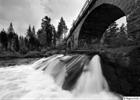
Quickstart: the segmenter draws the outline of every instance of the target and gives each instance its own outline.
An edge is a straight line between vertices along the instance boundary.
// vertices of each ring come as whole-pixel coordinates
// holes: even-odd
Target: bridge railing
[[[76,24],[77,24],[79,19],[81,18],[83,14],[89,6],[90,4],[93,0],[86,0],[86,1],[78,16],[74,22],[73,21],[73,25],[70,31],[70,35],[71,33],[71,32],[74,28]]]
[[[84,12],[88,7],[92,1],[93,0],[86,0],[86,1],[78,16],[74,23],[74,25],[77,23],[78,19],[82,16]]]

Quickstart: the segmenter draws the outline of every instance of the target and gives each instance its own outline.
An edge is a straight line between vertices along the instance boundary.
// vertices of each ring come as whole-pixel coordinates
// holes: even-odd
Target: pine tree
[[[35,27],[33,26],[31,30],[31,26],[29,26],[29,28],[27,30],[27,34],[26,38],[28,39],[28,44],[29,42],[28,46],[29,50],[33,50],[38,49],[39,43],[37,39],[37,37],[35,33]]]
[[[8,30],[8,34],[13,33],[15,33],[12,22],[11,22],[9,27]]]
[[[111,41],[115,40],[116,37],[119,30],[118,26],[117,28],[117,23],[115,21],[114,23],[110,25],[103,35],[103,42],[107,44],[113,43]]]
[[[51,18],[50,18],[47,16],[45,16],[42,20],[41,26],[43,30],[45,30],[50,26]]]
[[[52,43],[52,30],[51,19],[47,16],[45,16],[43,20],[41,21],[43,21],[42,24],[43,25],[44,23],[44,27],[42,27],[45,34],[46,34],[47,46],[50,47]]]
[[[59,39],[63,38],[62,39],[65,37],[68,30],[68,29],[64,20],[62,16],[58,25],[57,36]]]
[[[39,40],[41,45],[46,48],[47,47],[51,47],[52,46],[53,32],[53,26],[51,24],[51,19],[47,16],[45,16],[42,20],[41,27],[40,31],[39,29],[37,33],[38,37]]]
[[[19,42],[18,35],[15,34],[14,41],[14,49],[15,51],[19,51],[20,47],[19,46]]]
[[[55,27],[52,25],[52,33],[53,37],[52,35],[52,42],[54,48],[56,45],[56,41],[57,39]]]
[[[31,38],[33,34],[32,33],[31,27],[30,24],[27,30],[27,33],[26,38],[29,39],[30,39],[30,36]]]
[[[4,29],[0,32],[0,42],[2,45],[2,49],[6,49],[7,51],[8,39],[7,35]]]
[[[8,39],[8,49],[12,51],[18,51],[19,46],[18,48],[17,45],[18,47],[18,36],[15,32],[13,26],[13,24],[11,22],[8,29],[8,37],[7,35]]]
[[[35,33],[35,27],[33,25],[32,29],[32,33],[35,37],[36,34]]]
[[[46,40],[46,34],[44,34],[43,29],[39,29],[37,32],[37,36],[40,44],[42,48],[46,46],[46,42],[47,38]]]

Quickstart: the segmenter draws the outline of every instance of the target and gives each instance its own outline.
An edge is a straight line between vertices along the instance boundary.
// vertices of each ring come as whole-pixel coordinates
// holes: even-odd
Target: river
[[[41,58],[14,58],[12,59],[0,59],[0,67],[7,67],[17,65],[27,64],[32,63],[37,60]]]
[[[109,100],[121,100],[120,96],[114,94],[114,93],[110,92],[108,84],[105,78],[102,73],[102,70],[100,62],[100,56],[96,55],[92,56],[94,57],[89,57],[85,55],[70,55],[64,56],[63,54],[61,55],[54,55],[46,58],[36,59],[18,59],[3,61],[0,62],[4,62],[0,64],[0,100],[76,100]],[[15,63],[10,64],[11,62],[15,62]],[[17,63],[15,66],[16,61]]]

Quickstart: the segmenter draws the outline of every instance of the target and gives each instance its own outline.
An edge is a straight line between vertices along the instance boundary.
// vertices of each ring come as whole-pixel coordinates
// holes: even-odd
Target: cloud
[[[48,15],[47,16],[51,17],[52,21],[52,24],[54,24],[56,28],[57,26],[59,21],[62,16],[66,21],[66,25],[67,23],[68,28],[70,28],[73,21],[78,15],[78,14],[81,9],[83,5],[85,0],[0,0],[0,29],[4,28],[7,30],[8,25],[9,27],[10,22],[13,22],[14,27],[16,32],[20,34],[25,34],[27,29],[29,25],[35,25],[35,26],[37,30],[40,26],[41,24],[41,20],[44,16]]]
[[[40,21],[43,16],[44,16],[44,11],[42,7],[41,9],[42,5],[41,7],[40,2],[39,0],[31,0],[33,1],[29,0],[0,0],[0,28],[6,27],[6,28],[8,27],[10,22],[14,22],[13,23],[15,27],[16,32],[22,34],[20,33],[25,33],[27,28],[28,28],[29,24],[32,25],[36,25],[34,26],[39,27]]]
[[[73,19],[74,21],[77,16],[78,16],[79,12],[81,9],[85,1],[86,0],[41,0],[41,3],[44,7],[45,13],[53,19],[52,22],[52,23],[57,24],[59,21],[61,17],[65,17],[64,18],[66,21],[66,23],[68,26],[70,28],[73,22]],[[55,26],[57,26],[56,24]]]

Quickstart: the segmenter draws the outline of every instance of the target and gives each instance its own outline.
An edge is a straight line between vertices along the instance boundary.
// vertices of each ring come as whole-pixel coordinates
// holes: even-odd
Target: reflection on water
[[[91,59],[84,55],[73,55],[69,56],[59,55],[55,55],[50,57],[40,59],[34,62],[26,65],[20,65],[12,67],[10,67],[0,68],[0,100],[53,100],[72,100],[76,99],[81,100],[81,99],[86,100],[84,99],[97,100],[119,100],[119,98],[115,95],[109,91],[108,85],[102,73],[102,71],[100,62],[100,58],[97,54]],[[68,87],[73,87],[71,88],[66,88]],[[79,73],[81,74],[76,74]]]

